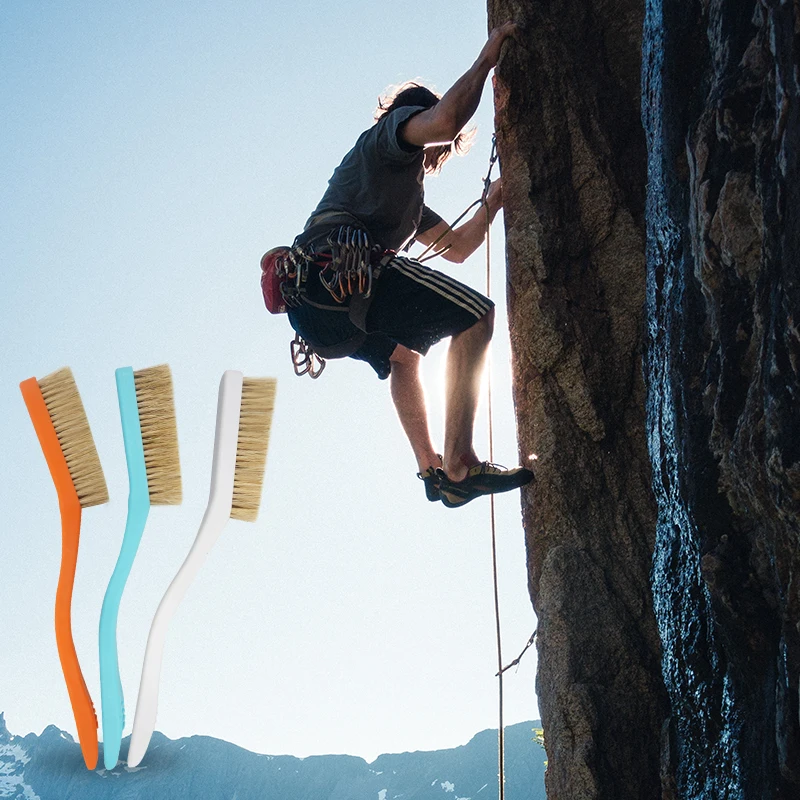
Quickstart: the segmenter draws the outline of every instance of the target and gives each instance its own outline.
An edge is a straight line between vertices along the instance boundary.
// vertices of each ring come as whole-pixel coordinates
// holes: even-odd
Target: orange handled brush
[[[71,369],[64,368],[40,380],[31,378],[22,382],[20,388],[56,488],[62,520],[62,557],[55,604],[55,623],[57,647],[77,727],[80,745],[87,768],[95,769],[98,757],[97,717],[78,662],[71,629],[71,604],[78,550],[82,508],[108,502],[108,491],[85,411]]]

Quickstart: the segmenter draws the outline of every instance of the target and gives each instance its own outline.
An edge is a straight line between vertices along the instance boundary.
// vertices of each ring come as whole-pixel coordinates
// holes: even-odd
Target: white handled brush
[[[229,370],[224,373],[220,386],[209,502],[197,535],[188,555],[166,592],[155,614],[148,637],[127,761],[130,767],[138,766],[145,754],[155,727],[158,698],[158,687],[165,640],[169,623],[186,592],[229,518],[255,522],[259,508],[277,381],[271,378],[243,378],[242,373]]]

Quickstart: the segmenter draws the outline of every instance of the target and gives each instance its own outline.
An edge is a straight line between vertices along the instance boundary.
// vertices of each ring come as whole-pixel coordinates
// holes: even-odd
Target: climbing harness
[[[326,229],[323,235],[299,236],[291,247],[277,247],[267,252],[261,259],[262,278],[261,282],[265,305],[270,312],[275,314],[287,312],[289,308],[297,308],[304,302],[317,307],[341,309],[349,296],[348,315],[359,332],[347,341],[331,346],[312,344],[298,334],[290,344],[291,359],[296,375],[301,376],[306,374],[315,379],[322,374],[328,358],[344,357],[357,351],[365,339],[365,320],[372,298],[373,287],[383,268],[396,253],[371,243],[368,232],[354,225],[342,225],[332,230]],[[305,297],[312,266],[321,284],[331,297],[336,306],[327,306],[311,301]]]
[[[273,314],[285,313],[289,308],[299,307],[305,294],[310,264],[319,267],[318,278],[337,305],[343,304],[348,296],[360,295],[365,300],[371,297],[373,285],[388,254],[394,256],[394,251],[388,251],[371,244],[367,231],[353,226],[343,225],[329,232],[321,246],[315,238],[304,242],[298,237],[292,247],[276,247],[266,253],[261,259],[262,279],[262,290],[267,308]]]

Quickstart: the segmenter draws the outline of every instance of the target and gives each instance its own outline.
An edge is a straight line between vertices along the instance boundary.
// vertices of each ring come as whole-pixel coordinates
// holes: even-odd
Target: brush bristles
[[[177,429],[172,380],[169,366],[165,364],[133,372],[144,453],[149,498],[152,505],[172,505],[182,503],[182,491]]]
[[[256,521],[261,497],[268,445],[276,392],[276,378],[245,378],[243,382],[234,481],[233,503],[230,518],[248,521]]]
[[[37,381],[54,427],[82,508],[108,503],[108,490],[85,410],[71,368],[65,367]]]

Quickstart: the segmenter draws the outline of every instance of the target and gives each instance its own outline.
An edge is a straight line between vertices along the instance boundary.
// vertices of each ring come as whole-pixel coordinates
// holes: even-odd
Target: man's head
[[[378,101],[378,106],[374,115],[375,122],[400,107],[409,106],[421,106],[427,109],[436,105],[442,97],[423,85],[414,81],[409,81],[398,86],[390,88]],[[470,148],[475,132],[474,128],[469,131],[462,131],[451,144],[430,145],[425,148],[425,171],[429,174],[436,174],[441,170],[443,165],[454,152],[463,156]]]

